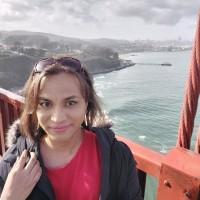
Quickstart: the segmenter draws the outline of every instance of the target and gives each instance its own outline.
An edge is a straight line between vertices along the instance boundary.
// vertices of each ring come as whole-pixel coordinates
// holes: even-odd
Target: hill
[[[24,83],[35,62],[44,57],[55,56],[72,56],[80,59],[83,64],[87,65],[88,70],[93,74],[104,73],[130,66],[130,63],[126,64],[122,63],[117,52],[110,48],[104,46],[96,45],[93,43],[79,39],[66,37],[43,33],[38,33],[22,31],[1,31],[0,34],[0,83],[1,87],[8,89],[17,88],[21,87]]]
[[[6,88],[4,89],[12,89],[19,88],[23,86],[32,68],[32,66],[36,61],[36,60],[30,57],[26,56],[12,56],[12,57],[1,59],[0,60],[0,83],[1,87]]]

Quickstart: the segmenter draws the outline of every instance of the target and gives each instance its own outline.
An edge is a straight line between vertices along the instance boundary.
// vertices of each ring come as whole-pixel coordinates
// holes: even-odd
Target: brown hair
[[[34,74],[34,71],[32,71],[24,87],[24,94],[25,100],[22,112],[20,119],[20,128],[23,136],[28,136],[35,140],[38,135],[38,121],[36,115],[36,111],[38,104],[38,97],[40,90],[40,86],[42,78],[48,76],[55,75],[61,73],[70,73],[76,77],[79,80],[81,92],[87,104],[87,109],[86,113],[85,120],[82,125],[85,128],[89,128],[93,126],[106,126],[107,123],[105,115],[102,111],[100,105],[98,97],[94,89],[93,82],[92,78],[88,72],[85,66],[82,66],[81,72],[74,71],[72,68],[61,65],[57,63],[46,67],[42,72],[38,74]]]

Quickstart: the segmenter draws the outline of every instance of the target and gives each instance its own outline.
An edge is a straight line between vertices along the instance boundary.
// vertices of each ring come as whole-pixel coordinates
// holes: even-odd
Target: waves
[[[99,94],[103,100],[105,109],[112,120],[114,124],[113,128],[117,134],[119,134],[129,138],[136,142],[149,147],[160,152],[165,153],[173,147],[174,147],[176,143],[179,121],[179,117],[183,98],[187,65],[190,52],[158,53],[142,53],[129,59],[138,59],[131,61],[159,62],[168,61],[174,65],[170,69],[159,66],[136,66],[124,69],[123,70],[95,77],[95,86]]]
[[[168,149],[175,145],[178,125],[179,112],[174,110],[174,100],[169,98],[168,99],[156,98],[150,98],[148,99],[132,100],[117,108],[111,109],[108,114],[113,121],[116,132],[121,133],[119,134],[124,134],[130,138],[151,147],[152,148],[164,152],[163,148]],[[163,141],[161,146],[161,141],[164,136],[166,139]]]

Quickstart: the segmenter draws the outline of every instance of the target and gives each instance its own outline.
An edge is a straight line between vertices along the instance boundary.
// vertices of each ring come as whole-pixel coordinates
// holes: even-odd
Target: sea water
[[[95,76],[95,86],[98,94],[102,99],[103,105],[106,112],[113,122],[113,128],[117,134],[127,137],[135,142],[151,148],[157,151],[165,153],[176,145],[180,113],[182,107],[185,88],[185,82],[188,75],[188,71],[191,58],[191,51],[181,51],[177,52],[155,52],[135,53],[123,55],[123,59],[129,59],[136,63],[140,63],[122,70],[116,71],[106,74]],[[163,66],[159,64],[169,62],[173,66]]]
[[[176,145],[180,115],[185,91],[185,83],[188,76],[189,66],[191,59],[191,51],[180,51],[178,52],[154,52],[134,53],[123,55],[122,58],[131,60],[135,63],[140,63],[130,67],[126,68],[122,70],[116,71],[106,74],[94,76],[95,86],[98,94],[102,100],[104,109],[114,124],[113,128],[116,133],[130,139],[135,142],[154,150],[165,154]],[[145,191],[145,200],[152,200],[156,198],[156,193],[158,184],[155,178],[147,176],[147,187]],[[173,66],[165,66],[159,65],[168,61]],[[197,130],[198,126],[196,124],[194,130]]]

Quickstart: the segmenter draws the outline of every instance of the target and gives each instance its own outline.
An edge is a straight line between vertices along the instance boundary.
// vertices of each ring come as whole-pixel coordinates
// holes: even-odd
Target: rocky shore
[[[113,71],[116,71],[121,70],[125,68],[134,66],[136,63],[131,62],[133,61],[127,60],[121,60],[120,65],[117,67],[112,68],[108,69],[104,69],[103,71],[100,71],[96,73],[93,73],[94,75],[99,74],[109,73]]]

